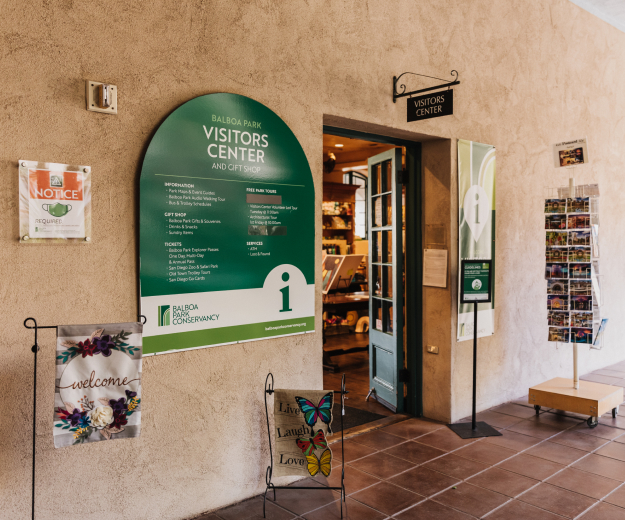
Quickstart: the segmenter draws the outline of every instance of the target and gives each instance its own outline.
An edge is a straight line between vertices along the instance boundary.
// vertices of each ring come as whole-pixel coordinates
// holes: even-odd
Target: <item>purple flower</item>
[[[82,412],[78,409],[74,409],[72,414],[67,417],[67,420],[69,420],[72,426],[75,427],[79,425],[79,424],[83,422],[83,417],[86,416],[86,412]]]
[[[138,393],[127,390],[125,392],[128,400],[130,400],[135,397],[138,395],[136,394]]]
[[[101,353],[104,357],[108,357],[111,355],[112,351],[116,345],[115,344],[110,335],[103,335],[105,336],[99,337],[94,338],[93,342],[95,345],[95,354]]]
[[[128,408],[123,397],[118,400],[110,400],[109,403],[110,405],[113,409],[115,413],[119,413],[127,411]]]

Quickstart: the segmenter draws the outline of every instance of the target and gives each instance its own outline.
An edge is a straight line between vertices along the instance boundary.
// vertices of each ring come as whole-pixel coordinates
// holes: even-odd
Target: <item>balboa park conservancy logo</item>
[[[158,325],[159,327],[163,326],[189,324],[208,321],[218,321],[219,317],[219,314],[204,315],[195,315],[195,312],[198,311],[198,305],[194,304],[176,306],[164,305],[158,307]]]
[[[171,316],[171,312],[170,305],[164,305],[158,307],[158,327],[170,325]]]

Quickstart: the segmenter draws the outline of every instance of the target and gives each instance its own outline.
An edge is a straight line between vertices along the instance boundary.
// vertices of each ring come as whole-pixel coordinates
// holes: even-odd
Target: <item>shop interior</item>
[[[370,269],[368,233],[369,221],[367,206],[368,174],[368,159],[396,147],[391,145],[357,139],[323,134],[323,204],[322,208],[323,326],[324,342],[323,346],[324,388],[339,390],[342,376],[345,372],[349,393],[345,405],[351,408],[346,411],[346,417],[352,416],[345,427],[357,426],[392,415],[393,411],[376,401],[374,396],[367,399],[370,389],[369,338],[369,296],[371,290],[379,295],[379,287],[369,288]]]

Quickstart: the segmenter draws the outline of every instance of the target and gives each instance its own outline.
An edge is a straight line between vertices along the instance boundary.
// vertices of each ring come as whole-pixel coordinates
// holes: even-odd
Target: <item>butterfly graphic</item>
[[[326,449],[328,446],[323,430],[319,429],[314,437],[310,438],[298,438],[296,441],[297,446],[301,449],[303,454],[308,457],[312,454],[314,450],[321,449]]]
[[[305,421],[308,426],[313,427],[319,418],[328,426],[328,432],[332,433],[330,426],[332,418],[333,394],[334,393],[330,392],[323,396],[318,405],[316,406],[310,401],[304,398],[295,396],[295,399],[304,414]]]
[[[326,449],[322,454],[319,460],[314,453],[309,456],[306,456],[308,467],[309,474],[313,477],[317,475],[319,471],[325,476],[329,476],[331,471],[331,467],[332,453],[330,449]]]

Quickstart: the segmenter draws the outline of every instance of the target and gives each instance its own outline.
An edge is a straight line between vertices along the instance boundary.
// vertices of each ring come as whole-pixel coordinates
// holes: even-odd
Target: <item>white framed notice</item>
[[[19,164],[20,218],[20,242],[27,243],[69,241],[89,242],[91,237],[91,167],[20,160]]]
[[[446,288],[447,276],[447,261],[448,251],[444,249],[424,249],[423,272],[423,285],[426,286]]]

